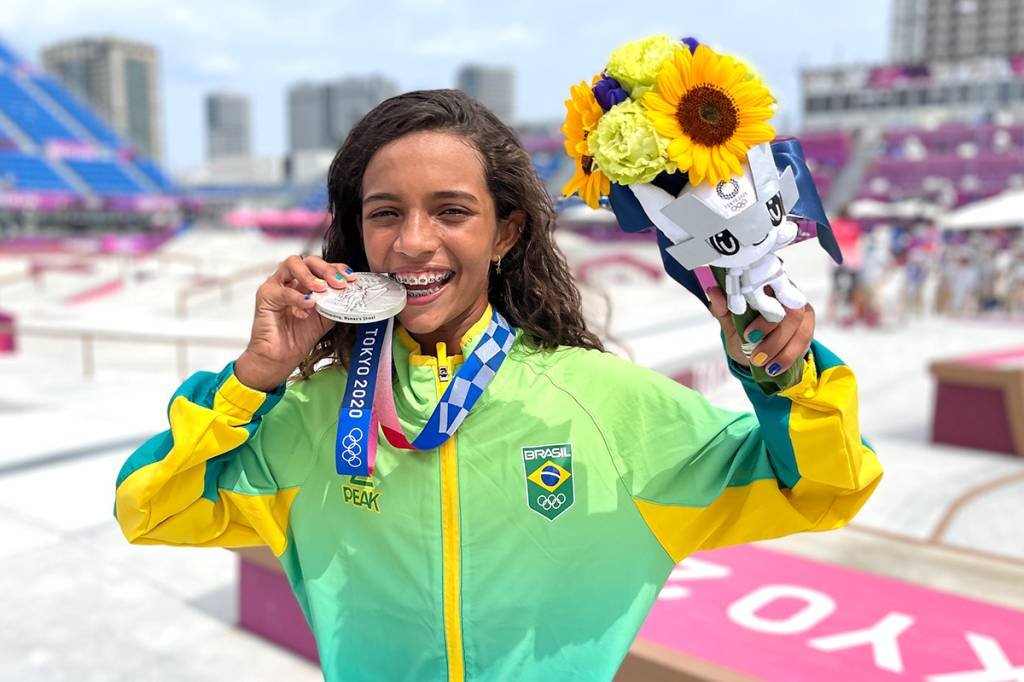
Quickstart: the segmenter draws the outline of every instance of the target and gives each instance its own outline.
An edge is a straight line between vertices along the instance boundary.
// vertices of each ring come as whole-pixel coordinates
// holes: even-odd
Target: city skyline
[[[246,94],[224,91],[211,91],[205,95],[204,102],[206,110],[207,138],[207,159],[211,161],[227,157],[250,157],[252,153],[251,136],[252,122],[250,98]]]
[[[43,46],[73,37],[111,35],[153,44],[162,55],[166,166],[176,173],[200,165],[205,157],[203,98],[208,91],[226,89],[246,94],[253,101],[253,155],[282,155],[288,147],[287,89],[294,82],[380,74],[395,80],[400,90],[454,86],[459,68],[470,63],[514,68],[516,81],[516,123],[561,119],[568,86],[600,70],[612,49],[625,41],[660,32],[694,36],[746,59],[764,76],[781,103],[774,122],[780,127],[794,127],[800,116],[798,69],[803,66],[855,61],[882,61],[889,55],[889,0],[874,0],[855,7],[823,6],[804,0],[792,2],[784,23],[773,9],[745,0],[727,7],[695,6],[670,17],[664,3],[638,3],[625,13],[614,3],[592,3],[585,14],[536,2],[523,2],[510,9],[475,8],[468,3],[415,0],[343,7],[323,1],[283,13],[270,2],[226,2],[215,7],[199,7],[198,3],[143,0],[126,7],[111,0],[9,0],[0,19],[0,33],[37,66]]]

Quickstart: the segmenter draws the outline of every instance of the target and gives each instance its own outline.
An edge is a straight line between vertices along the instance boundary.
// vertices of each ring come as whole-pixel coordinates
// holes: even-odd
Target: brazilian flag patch
[[[553,520],[571,507],[574,502],[574,485],[572,469],[572,445],[569,443],[524,447],[521,449],[525,470],[528,507],[549,520]]]

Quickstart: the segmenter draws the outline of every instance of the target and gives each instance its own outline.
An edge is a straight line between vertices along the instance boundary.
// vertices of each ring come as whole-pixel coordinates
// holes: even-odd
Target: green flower
[[[605,72],[617,80],[630,94],[631,98],[638,99],[655,84],[658,73],[663,63],[672,58],[674,49],[678,46],[669,36],[663,34],[627,43],[615,50],[610,57]]]
[[[602,116],[587,141],[596,165],[611,180],[621,185],[649,182],[662,171],[668,169],[667,141],[658,136],[653,125],[642,106],[632,100],[626,100],[612,108]]]

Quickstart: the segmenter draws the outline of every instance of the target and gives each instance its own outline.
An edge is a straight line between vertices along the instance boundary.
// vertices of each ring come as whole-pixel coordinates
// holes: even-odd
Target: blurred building
[[[809,68],[801,71],[804,128],[808,130],[842,130],[936,125],[948,121],[979,122],[991,120],[1024,120],[1024,0],[894,0],[892,34],[893,63],[843,65]]]
[[[295,84],[289,89],[288,100],[289,148],[291,152],[336,150],[359,119],[382,101],[398,93],[397,85],[389,79],[378,76],[364,77],[351,77],[325,83],[304,82]]]
[[[184,173],[182,179],[187,186],[264,185],[273,185],[285,182],[285,164],[283,158],[276,156],[257,157],[253,156],[225,156],[211,159],[205,164]]]
[[[159,57],[155,48],[146,44],[109,37],[74,39],[55,44],[42,50],[43,67],[56,76],[96,111],[119,133],[146,156],[158,159],[162,156],[162,124],[159,67]]]
[[[328,138],[332,143],[327,146],[335,151],[350,131],[363,116],[384,100],[398,94],[398,87],[392,80],[378,76],[354,77],[342,79],[327,86],[328,126]]]
[[[327,90],[325,85],[309,83],[299,83],[289,88],[288,97],[289,148],[292,152],[319,149],[329,146],[329,118]]]
[[[245,158],[251,156],[251,111],[249,98],[240,94],[221,92],[207,94],[205,104],[207,139],[207,158],[212,161],[217,159],[237,157]]]
[[[491,67],[476,65],[466,65],[459,70],[457,77],[457,88],[477,99],[493,112],[507,124],[513,123],[514,107],[514,94],[515,78],[513,69],[506,67]]]
[[[981,56],[998,56],[1007,57],[1024,52],[1024,0],[895,0],[893,6],[892,29],[892,60],[898,63],[913,63]]]
[[[843,130],[868,127],[927,126],[947,121],[976,122],[1003,117],[1019,120],[1024,118],[1024,57],[973,57],[967,59],[916,64],[858,65],[812,68],[801,71],[804,128],[810,130]]]

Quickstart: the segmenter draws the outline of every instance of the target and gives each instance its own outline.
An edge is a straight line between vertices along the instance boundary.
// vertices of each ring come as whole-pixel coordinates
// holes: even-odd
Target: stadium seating
[[[884,155],[893,158],[902,158],[908,156],[908,149],[917,146],[921,147],[927,156],[935,155],[954,154],[966,144],[973,145],[980,150],[999,151],[1009,151],[1015,148],[1019,151],[1024,144],[1024,125],[1000,126],[992,125],[974,126],[966,124],[948,124],[941,127],[926,130],[906,129],[888,131],[884,137]]]
[[[293,207],[310,211],[326,211],[328,203],[328,198],[326,184],[325,182],[320,182],[300,199]]]
[[[0,73],[0,99],[5,114],[35,142],[42,143],[51,140],[75,140],[78,139],[39,103],[29,95],[13,77],[4,73]]]
[[[36,70],[0,40],[0,112],[4,117],[4,126],[0,128],[0,190],[22,193],[81,193],[88,189],[102,198],[133,198],[158,194],[180,199],[179,188],[153,161],[136,157],[133,149],[85,103],[72,94],[57,79]]]
[[[883,152],[881,157],[872,161],[865,174],[858,196],[889,201],[910,198],[943,195],[945,201],[956,206],[1000,193],[1008,188],[1020,186],[1024,180],[1024,126],[972,125],[961,123],[951,123],[932,129],[904,129],[887,131],[883,137]]]
[[[122,146],[123,144],[116,134],[90,111],[86,105],[80,102],[68,91],[51,78],[46,76],[36,76],[33,80],[46,94],[71,115],[79,123],[98,141],[115,148]]]
[[[836,175],[843,169],[850,159],[853,145],[851,136],[847,133],[839,131],[808,132],[799,136],[800,141],[805,153],[805,157],[821,198],[826,199]]]
[[[64,163],[74,171],[100,196],[122,196],[140,194],[146,191],[141,187],[112,161],[90,161],[71,159],[66,159]]]
[[[0,151],[0,186],[8,186],[14,189],[21,190],[25,189],[56,192],[74,192],[73,188],[66,183],[43,159],[18,152]]]
[[[177,191],[177,186],[153,161],[146,159],[140,159],[135,161],[135,166],[159,189],[164,192],[173,192]]]

